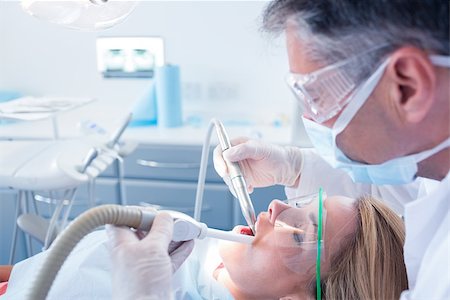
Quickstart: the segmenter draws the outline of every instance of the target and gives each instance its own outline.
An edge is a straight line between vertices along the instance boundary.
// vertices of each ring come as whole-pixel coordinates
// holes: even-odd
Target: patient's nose
[[[281,212],[289,208],[290,208],[290,206],[279,200],[273,200],[269,205],[268,209],[270,222],[273,224],[274,224],[277,217]]]

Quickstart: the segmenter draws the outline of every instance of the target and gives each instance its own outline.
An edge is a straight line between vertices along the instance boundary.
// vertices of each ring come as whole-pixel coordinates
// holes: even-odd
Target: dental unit
[[[117,159],[120,167],[122,158],[134,149],[138,145],[134,143],[121,143],[120,139],[131,118],[129,114],[113,135],[101,137],[87,137],[51,140],[11,140],[0,141],[0,186],[18,190],[18,202],[16,206],[15,217],[17,221],[13,231],[8,263],[12,264],[16,251],[19,228],[29,234],[26,241],[27,253],[31,253],[31,236],[43,243],[43,250],[48,248],[62,228],[67,224],[70,211],[72,207],[76,193],[80,185],[87,184],[87,201],[90,208],[95,206],[94,193],[96,177]],[[23,203],[29,198],[50,203],[54,203],[55,207],[48,221],[43,219],[37,212],[36,206],[33,213],[32,209],[23,208]],[[122,177],[119,171],[118,182],[122,185]],[[121,201],[126,198],[122,196]]]
[[[118,205],[102,205],[90,209],[79,216],[59,235],[48,250],[48,254],[38,274],[31,283],[26,299],[46,299],[55,278],[65,260],[83,237],[100,226],[108,224],[128,227],[148,232],[158,211]],[[208,157],[210,141],[213,126],[215,126],[219,142],[223,152],[227,151],[231,146],[228,136],[221,122],[213,118],[209,125],[206,139],[203,145],[195,205],[194,218],[179,212],[165,210],[174,218],[173,241],[186,241],[194,239],[202,239],[207,237],[248,244],[252,243],[255,237],[251,235],[245,235],[232,232],[208,228],[206,224],[200,222],[200,217]],[[226,161],[234,191],[239,201],[243,215],[254,235],[256,218],[254,209],[248,193],[246,184],[238,163],[233,163]],[[92,150],[78,171],[85,170],[90,163],[95,160],[97,153]],[[109,147],[114,147],[119,138],[113,138]],[[118,130],[118,137],[122,134],[126,126]]]

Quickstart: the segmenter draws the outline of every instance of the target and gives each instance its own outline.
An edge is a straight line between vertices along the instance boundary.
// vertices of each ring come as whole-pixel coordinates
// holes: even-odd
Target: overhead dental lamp
[[[21,6],[27,13],[41,20],[60,25],[74,29],[89,31],[95,31],[109,28],[123,21],[134,9],[138,2],[130,0],[21,0]]]

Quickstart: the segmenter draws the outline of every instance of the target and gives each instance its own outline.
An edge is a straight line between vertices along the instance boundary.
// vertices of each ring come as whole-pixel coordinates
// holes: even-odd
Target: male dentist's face
[[[369,98],[357,113],[343,132],[338,135],[336,142],[339,148],[349,157],[354,160],[370,164],[375,164],[383,162],[396,156],[397,150],[395,147],[390,147],[392,139],[399,141],[398,132],[392,127],[391,116],[385,110],[385,104],[389,98],[389,96],[385,87],[388,79],[384,75]],[[291,25],[286,28],[286,39],[290,71],[294,73],[306,74],[327,66],[325,64],[315,61],[310,60],[302,43],[297,36],[295,27]],[[322,124],[330,128],[333,126],[340,114],[339,112],[337,115]]]

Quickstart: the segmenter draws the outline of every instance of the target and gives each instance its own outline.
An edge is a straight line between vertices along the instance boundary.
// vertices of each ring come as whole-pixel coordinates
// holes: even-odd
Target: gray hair
[[[431,53],[449,55],[449,0],[277,0],[270,3],[263,14],[263,30],[278,35],[289,25],[294,25],[297,29],[298,38],[302,41],[309,59],[326,64],[330,64],[347,58],[354,57],[363,52],[369,54],[358,57],[354,66],[359,66],[361,79],[369,74],[382,58],[396,49],[407,45],[416,47]],[[373,49],[378,50],[366,52]]]

